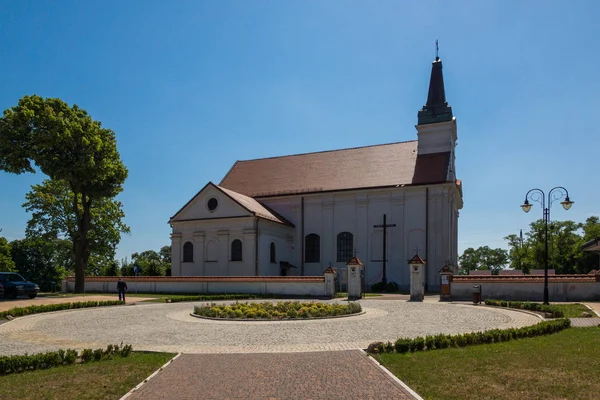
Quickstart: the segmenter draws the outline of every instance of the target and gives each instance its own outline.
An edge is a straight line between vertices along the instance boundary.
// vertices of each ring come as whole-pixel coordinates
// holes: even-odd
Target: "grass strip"
[[[134,352],[127,358],[117,358],[90,363],[72,365],[43,370],[0,376],[0,398],[19,400],[32,400],[43,399],[47,400],[80,399],[90,400],[111,399],[117,399],[121,397],[174,356],[173,354],[163,353],[155,353]]]
[[[447,349],[431,352],[399,353],[386,353],[373,356],[383,365],[424,398],[430,400],[526,400],[537,399],[560,400],[566,399],[577,400],[596,400],[600,391],[600,380],[592,378],[600,376],[600,327],[569,329],[551,335],[494,344]]]

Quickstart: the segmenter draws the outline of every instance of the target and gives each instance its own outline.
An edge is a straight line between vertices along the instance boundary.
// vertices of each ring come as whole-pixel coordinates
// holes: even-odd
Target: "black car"
[[[0,297],[3,297],[4,295],[4,288],[3,284],[0,283]]]
[[[3,286],[4,290],[4,297],[9,298],[14,298],[25,295],[32,299],[36,297],[40,289],[37,284],[28,281],[19,274],[14,272],[0,272],[0,286]]]

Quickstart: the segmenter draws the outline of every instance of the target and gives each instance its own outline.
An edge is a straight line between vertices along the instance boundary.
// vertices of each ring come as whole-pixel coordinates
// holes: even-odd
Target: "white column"
[[[217,232],[218,242],[218,255],[219,267],[221,271],[221,274],[225,276],[229,276],[228,262],[230,257],[229,256],[230,247],[229,244],[229,230],[221,230]]]
[[[171,249],[172,268],[171,273],[172,276],[181,276],[181,234],[179,233],[172,233],[171,238],[172,242]]]
[[[204,251],[205,233],[198,231],[194,233],[193,237],[194,243],[194,267],[192,272],[191,270],[191,274],[195,276],[204,276]]]

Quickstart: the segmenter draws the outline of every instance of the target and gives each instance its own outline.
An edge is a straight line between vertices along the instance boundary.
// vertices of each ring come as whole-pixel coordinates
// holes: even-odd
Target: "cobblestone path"
[[[475,306],[438,303],[418,303],[365,299],[360,302],[366,312],[362,315],[344,318],[303,321],[217,321],[200,319],[190,316],[195,303],[153,304],[63,311],[21,317],[0,326],[0,355],[20,354],[53,350],[61,348],[99,348],[111,343],[131,343],[136,350],[146,350],[191,353],[271,353],[363,349],[375,341],[393,341],[401,336],[412,337],[439,333],[454,334],[488,329],[526,326],[540,322],[538,317],[521,312]]]

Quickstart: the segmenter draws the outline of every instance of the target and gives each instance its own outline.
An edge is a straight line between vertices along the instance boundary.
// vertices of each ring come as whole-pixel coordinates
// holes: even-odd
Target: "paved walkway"
[[[570,318],[572,327],[595,327],[600,326],[600,318]]]
[[[200,319],[190,316],[194,305],[207,303],[174,303],[170,304],[152,303],[121,307],[108,307],[39,314],[21,317],[0,326],[0,354],[5,355],[37,352],[68,348],[79,349],[105,347],[108,343],[131,343],[136,350],[194,353],[270,353],[365,349],[371,343],[377,341],[394,341],[399,337],[413,337],[439,333],[454,334],[497,328],[519,327],[531,325],[541,321],[537,316],[507,309],[439,303],[417,303],[366,299],[360,301],[366,314],[344,318],[301,321],[220,321]]]
[[[409,400],[417,399],[408,390],[377,365],[374,361],[358,350],[351,351],[284,354],[227,354],[221,355],[209,354],[197,355],[185,354],[179,357],[130,396],[126,400],[156,400],[169,399],[174,400],[211,399],[265,399],[274,400],[293,399],[331,400],[364,399]]]
[[[119,300],[117,293],[113,295],[100,295],[84,296],[62,297],[37,297],[33,299],[18,298],[14,300],[6,300],[4,299],[0,300],[0,311],[6,311],[12,308],[20,307],[24,307],[32,305],[41,305],[56,304],[89,301],[96,301]],[[126,304],[153,299],[153,297],[146,298],[140,297],[126,296]]]
[[[585,303],[585,305],[593,309],[596,314],[600,317],[600,302],[591,302],[589,303]]]

